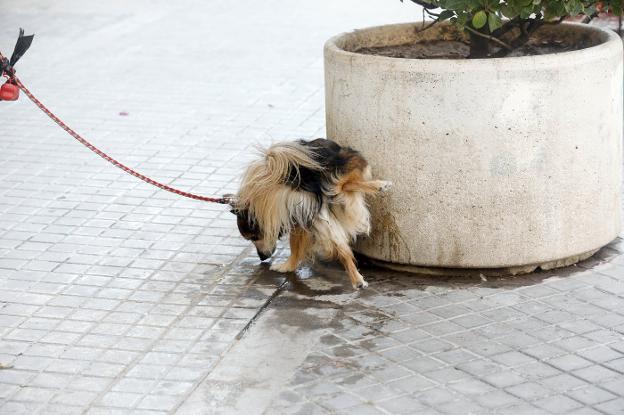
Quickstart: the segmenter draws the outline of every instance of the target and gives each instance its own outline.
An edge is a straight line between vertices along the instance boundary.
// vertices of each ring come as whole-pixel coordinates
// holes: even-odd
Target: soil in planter
[[[434,40],[390,46],[372,47],[361,48],[354,51],[356,53],[398,58],[415,59],[464,59],[468,57],[470,50],[469,45],[461,41],[453,40]],[[591,42],[581,42],[573,44],[557,40],[542,40],[530,42],[514,50],[506,56],[511,57],[539,55],[564,52],[582,49],[586,47],[592,46]],[[492,55],[499,51],[492,46],[491,51]]]

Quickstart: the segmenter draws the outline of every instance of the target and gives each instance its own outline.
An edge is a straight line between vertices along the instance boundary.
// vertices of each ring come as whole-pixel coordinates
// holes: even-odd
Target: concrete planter
[[[571,41],[592,38],[598,45],[577,51],[529,57],[473,60],[409,60],[353,53],[360,47],[399,44],[423,38],[433,39],[448,35],[450,28],[442,25],[418,35],[414,23],[369,28],[333,37],[325,46],[327,137],[360,150],[372,165],[375,176],[395,182],[391,193],[371,202],[373,228],[370,237],[359,240],[355,250],[369,257],[405,266],[468,268],[507,268],[511,273],[567,265],[588,256],[615,238],[620,230],[620,191],[622,156],[622,42],[615,33],[574,23],[542,28],[539,36],[553,36]]]

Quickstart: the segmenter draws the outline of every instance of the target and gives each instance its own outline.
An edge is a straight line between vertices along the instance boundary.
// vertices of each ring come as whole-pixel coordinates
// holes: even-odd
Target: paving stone
[[[591,362],[576,355],[572,354],[569,354],[564,356],[555,358],[548,360],[548,364],[549,364],[561,370],[567,371],[571,371],[582,368],[585,368],[589,366],[593,366]]]
[[[596,409],[605,413],[611,414],[615,414],[624,412],[624,398],[618,398],[613,400],[602,403],[594,406]]]
[[[597,387],[593,385],[589,385],[581,388],[566,392],[568,396],[585,404],[589,405],[593,405],[614,399],[617,397],[609,392],[601,388]]]
[[[389,387],[408,393],[412,394],[420,392],[433,387],[435,384],[429,380],[419,375],[401,379],[387,383]]]
[[[354,392],[363,399],[372,402],[380,401],[384,400],[404,394],[402,390],[396,388],[392,388],[387,385],[375,384],[375,385],[362,388]]]
[[[520,399],[500,390],[494,390],[482,395],[475,398],[476,402],[484,407],[489,408],[498,408],[502,407],[509,406],[521,403]]]
[[[452,402],[440,405],[437,409],[445,413],[450,415],[459,413],[472,414],[477,414],[482,411],[483,411],[483,407],[480,405],[467,400],[458,400]]]
[[[390,413],[399,414],[405,414],[418,413],[426,408],[425,406],[418,402],[418,400],[407,395],[395,398],[377,403],[377,406]]]
[[[566,414],[573,410],[581,408],[583,404],[565,396],[557,395],[541,399],[535,402],[536,405],[550,412],[557,414]]]
[[[455,392],[444,387],[437,387],[423,392],[418,394],[417,397],[419,401],[434,408],[440,405],[457,399],[457,395]]]
[[[590,407],[585,407],[579,409],[568,412],[569,414],[576,415],[598,415],[602,413]]]
[[[543,379],[540,382],[551,389],[561,392],[578,388],[587,384],[584,380],[566,373],[561,373],[561,374]]]
[[[330,399],[323,400],[322,404],[320,405],[333,411],[339,411],[344,410],[348,408],[357,406],[361,404],[362,400],[353,395],[346,393],[342,393]]]

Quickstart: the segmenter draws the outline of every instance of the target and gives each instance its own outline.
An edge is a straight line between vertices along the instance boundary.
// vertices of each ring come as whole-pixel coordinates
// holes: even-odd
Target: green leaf
[[[505,4],[504,3],[501,7],[501,13],[510,20],[518,15],[518,13],[514,8],[509,5]]]
[[[465,13],[461,12],[457,14],[457,23],[460,27],[466,25],[466,24],[468,20],[468,15]],[[463,31],[463,28],[462,29]]]
[[[522,8],[520,11],[520,18],[523,19],[528,19],[533,13],[533,12],[532,8]]]
[[[466,9],[467,5],[467,1],[465,0],[444,0],[440,2],[441,6],[443,9],[452,10],[462,10]]]
[[[570,0],[572,1],[565,2],[564,5],[565,11],[569,14],[573,16],[580,14],[582,10],[582,6],[580,1],[578,0]]]
[[[488,24],[490,33],[494,31],[502,26],[502,21],[499,16],[494,13],[489,13],[488,16]]]
[[[437,19],[440,22],[451,18],[455,16],[455,12],[450,10],[443,10],[439,15]]]
[[[472,24],[475,29],[479,29],[486,25],[487,19],[487,15],[485,11],[481,10],[474,15],[472,19]]]

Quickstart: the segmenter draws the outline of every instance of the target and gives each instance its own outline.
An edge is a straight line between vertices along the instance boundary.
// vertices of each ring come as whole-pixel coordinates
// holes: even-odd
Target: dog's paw
[[[361,280],[354,283],[353,284],[353,288],[356,289],[360,289],[367,288],[369,284],[362,278]]]
[[[294,268],[287,262],[283,263],[274,263],[270,266],[270,270],[282,273],[293,272],[294,272],[296,268]]]
[[[379,189],[380,192],[385,192],[389,190],[389,189],[393,187],[393,183],[390,181],[382,181],[380,186]]]

